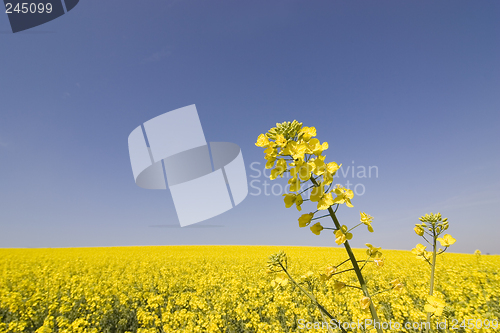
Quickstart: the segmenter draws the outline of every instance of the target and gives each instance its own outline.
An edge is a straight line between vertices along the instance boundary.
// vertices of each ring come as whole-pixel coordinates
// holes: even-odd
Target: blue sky
[[[339,175],[338,183],[356,185],[365,192],[353,199],[354,208],[340,207],[338,217],[347,226],[358,222],[360,209],[374,216],[374,234],[358,228],[351,243],[357,248],[369,243],[389,249],[411,249],[421,239],[411,230],[422,214],[439,211],[450,220],[449,232],[458,240],[450,251],[472,253],[477,247],[485,253],[500,253],[498,207],[500,203],[499,149],[500,101],[500,3],[496,1],[223,1],[119,1],[95,2],[82,0],[71,12],[49,23],[12,35],[6,14],[0,17],[0,247],[58,247],[201,244],[229,244],[335,246],[333,235],[324,232],[320,237],[298,227],[299,211],[285,208],[281,197],[263,194],[265,178],[252,169],[263,169],[263,150],[253,145],[258,135],[279,122],[296,119],[317,129],[319,139],[330,143],[326,158],[350,167],[377,166],[378,176],[363,178]],[[134,184],[127,147],[127,136],[137,126],[159,114],[195,103],[208,141],[229,141],[241,146],[250,181],[255,180],[245,201],[230,211],[189,228],[180,228],[169,191],[141,189]]]

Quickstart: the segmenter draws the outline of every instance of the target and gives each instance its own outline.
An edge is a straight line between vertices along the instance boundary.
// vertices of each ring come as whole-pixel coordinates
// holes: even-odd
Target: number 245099
[[[10,14],[14,12],[21,13],[51,13],[53,8],[51,3],[45,3],[47,4],[39,3],[25,3],[19,4],[18,2],[15,7],[10,3],[6,3],[6,14]]]

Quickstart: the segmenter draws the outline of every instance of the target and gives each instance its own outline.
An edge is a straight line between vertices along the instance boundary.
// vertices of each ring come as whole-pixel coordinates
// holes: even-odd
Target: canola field
[[[347,258],[343,248],[248,246],[157,246],[152,247],[75,248],[55,249],[0,249],[0,332],[213,332],[327,332],[326,328],[314,328],[314,323],[324,322],[320,312],[292,283],[282,284],[272,282],[277,275],[266,273],[266,261],[271,254],[284,250],[288,255],[290,272],[297,282],[305,281],[308,271],[313,273],[303,285],[308,290],[312,287],[319,302],[340,322],[359,322],[371,317],[359,305],[360,291],[355,288],[345,288],[337,292],[334,288],[334,279],[322,281],[317,277],[325,266],[338,264]],[[433,332],[500,332],[498,321],[500,317],[500,256],[446,253],[438,258],[435,293],[444,298],[447,305],[441,317],[433,319],[434,323],[447,320],[449,326],[444,329],[433,328]],[[423,311],[428,290],[429,266],[408,251],[384,250],[384,267],[369,264],[363,269],[371,294],[391,288],[391,281],[398,278],[405,286],[402,292],[391,290],[372,296],[382,323],[412,323],[413,328],[387,328],[384,332],[422,332],[416,325],[425,321],[426,315]],[[339,281],[356,286],[357,281],[352,271],[335,277]],[[370,328],[363,327],[346,330],[350,332],[372,332]],[[360,261],[366,257],[364,248],[354,251]]]

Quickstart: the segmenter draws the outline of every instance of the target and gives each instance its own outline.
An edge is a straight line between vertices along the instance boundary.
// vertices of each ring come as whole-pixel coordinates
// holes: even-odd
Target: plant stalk
[[[366,283],[360,269],[356,258],[347,240],[344,242],[344,246],[347,252],[357,277],[360,284],[361,289],[365,297],[369,297],[371,300],[371,297],[367,289]],[[369,307],[372,317],[374,321],[374,327],[377,323],[381,324],[380,323],[377,313],[372,300]],[[336,227],[339,229],[342,228],[340,224],[336,217],[336,216],[331,207],[329,207],[328,210]],[[378,333],[384,333],[380,326],[375,327]]]
[[[430,286],[429,295],[433,297],[434,281],[435,274],[436,260],[437,255],[436,250],[436,236],[434,231],[433,250],[433,254],[431,268]],[[426,325],[426,332],[429,332],[430,324],[431,313],[427,313],[427,321],[428,325]]]
[[[362,291],[365,296],[371,299],[370,295],[367,289],[366,283],[360,269],[356,258],[347,240],[344,242],[344,246],[347,252],[359,282]],[[369,308],[374,322],[374,326],[378,333],[384,333],[380,326],[377,327],[376,326],[377,322],[380,325],[380,322],[375,308],[371,300]],[[330,207],[328,207],[328,211],[337,229],[341,230],[341,226],[333,210],[330,205]],[[311,180],[315,186],[319,185],[315,179],[311,176]]]

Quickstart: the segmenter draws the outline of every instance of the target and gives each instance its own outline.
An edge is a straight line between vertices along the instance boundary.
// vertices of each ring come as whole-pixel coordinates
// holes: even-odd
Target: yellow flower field
[[[314,325],[325,321],[315,306],[292,284],[274,274],[266,274],[266,261],[271,254],[284,250],[288,255],[290,272],[296,281],[304,281],[304,288],[314,287],[314,294],[320,303],[341,322],[361,322],[371,317],[360,305],[361,292],[354,288],[337,288],[343,284],[356,286],[357,280],[352,272],[336,276],[337,280],[321,281],[320,275],[326,267],[340,263],[346,259],[345,250],[340,248],[251,246],[158,246],[153,247],[74,248],[64,249],[0,249],[0,332],[248,332],[327,332],[325,328],[315,330]],[[445,299],[446,305],[441,316],[433,319],[433,323],[448,321],[448,332],[499,332],[498,321],[500,317],[500,256],[446,253],[438,257],[435,294]],[[391,289],[393,280],[398,279],[405,285],[401,292],[396,288],[372,297],[382,322],[416,325],[426,319],[424,308],[428,291],[429,269],[409,251],[384,250],[383,265],[368,264],[363,271],[373,295],[378,290]],[[420,332],[420,328],[391,328],[385,332]],[[366,249],[354,250],[357,258],[364,259]],[[363,329],[347,329],[356,332],[371,331]]]

